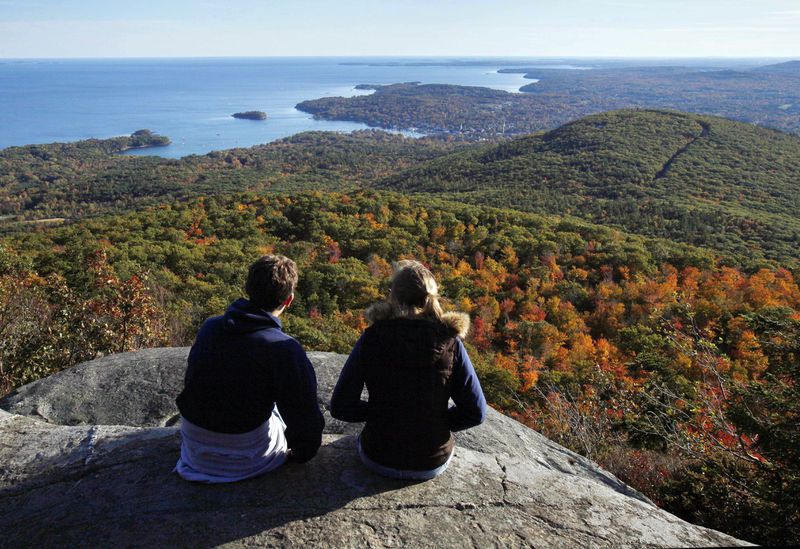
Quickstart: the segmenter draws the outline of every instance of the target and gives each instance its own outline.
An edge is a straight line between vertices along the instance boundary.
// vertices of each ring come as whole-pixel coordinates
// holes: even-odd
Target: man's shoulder
[[[255,336],[265,341],[265,342],[277,345],[291,345],[292,342],[299,344],[294,338],[277,327],[268,327],[251,333]]]
[[[206,319],[202,324],[200,329],[207,328],[211,328],[218,325],[222,323],[224,319],[224,315],[219,315],[217,316],[213,316]]]
[[[279,329],[268,329],[257,332],[257,336],[271,352],[283,354],[295,355],[301,353],[305,356],[305,352],[301,344],[295,338]]]
[[[223,316],[215,316],[206,319],[201,325],[197,333],[197,338],[205,338],[210,336],[214,332],[222,328]]]

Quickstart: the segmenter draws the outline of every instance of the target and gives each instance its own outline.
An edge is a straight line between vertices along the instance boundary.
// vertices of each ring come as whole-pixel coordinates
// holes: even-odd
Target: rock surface
[[[181,387],[188,348],[146,350],[101,358],[23,387],[0,402],[0,443],[0,546],[38,545],[215,546],[227,543],[236,546],[436,547],[449,546],[503,547],[655,547],[741,545],[745,543],[715,531],[692,525],[652,505],[648,500],[594,464],[499,413],[491,412],[485,424],[458,435],[456,455],[449,470],[441,477],[424,483],[389,481],[364,470],[355,453],[353,435],[361,427],[331,420],[326,406],[345,357],[329,353],[309,353],[318,375],[320,400],[328,420],[323,445],[317,457],[305,465],[289,465],[263,477],[222,487],[187,483],[170,472],[180,452],[174,399]]]

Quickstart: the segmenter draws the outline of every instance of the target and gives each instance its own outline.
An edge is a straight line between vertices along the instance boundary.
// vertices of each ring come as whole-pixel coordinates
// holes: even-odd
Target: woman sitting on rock
[[[367,422],[358,439],[359,456],[368,468],[384,476],[401,479],[432,479],[446,470],[453,455],[454,439],[452,433],[483,423],[486,413],[486,403],[480,384],[462,341],[469,328],[469,317],[462,313],[443,313],[439,302],[437,284],[431,272],[417,261],[400,261],[396,267],[388,300],[370,307],[365,315],[371,324],[360,337],[343,368],[331,399],[331,413],[335,418],[349,422]],[[369,394],[369,401],[360,400],[365,383]],[[455,405],[448,407],[451,397]]]

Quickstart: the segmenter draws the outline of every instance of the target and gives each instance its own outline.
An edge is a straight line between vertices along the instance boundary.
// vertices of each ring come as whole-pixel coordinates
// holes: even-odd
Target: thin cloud
[[[42,8],[46,7],[46,4],[42,2],[33,2],[13,0],[0,0],[0,8]]]
[[[758,25],[697,25],[675,26],[642,26],[621,28],[617,26],[601,25],[594,26],[578,25],[566,25],[552,26],[549,28],[567,32],[590,32],[623,33],[678,32],[706,32],[711,33],[773,32],[792,31],[796,30],[796,25],[784,25],[773,23]]]
[[[0,21],[0,27],[25,27],[48,26],[56,25],[66,27],[100,27],[105,25],[126,26],[151,25],[171,25],[182,22],[177,19],[95,19],[87,20],[65,19],[38,19],[34,20],[28,20]]]
[[[641,3],[634,2],[618,1],[609,0],[600,3],[603,5],[613,7],[619,7],[631,9],[639,9],[643,8]]]

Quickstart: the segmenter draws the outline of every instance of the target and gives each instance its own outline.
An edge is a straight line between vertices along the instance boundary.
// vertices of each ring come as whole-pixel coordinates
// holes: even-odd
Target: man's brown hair
[[[298,280],[297,267],[294,261],[282,255],[266,255],[254,262],[249,268],[245,289],[251,303],[267,311],[273,311],[279,308],[289,297],[294,291]]]

